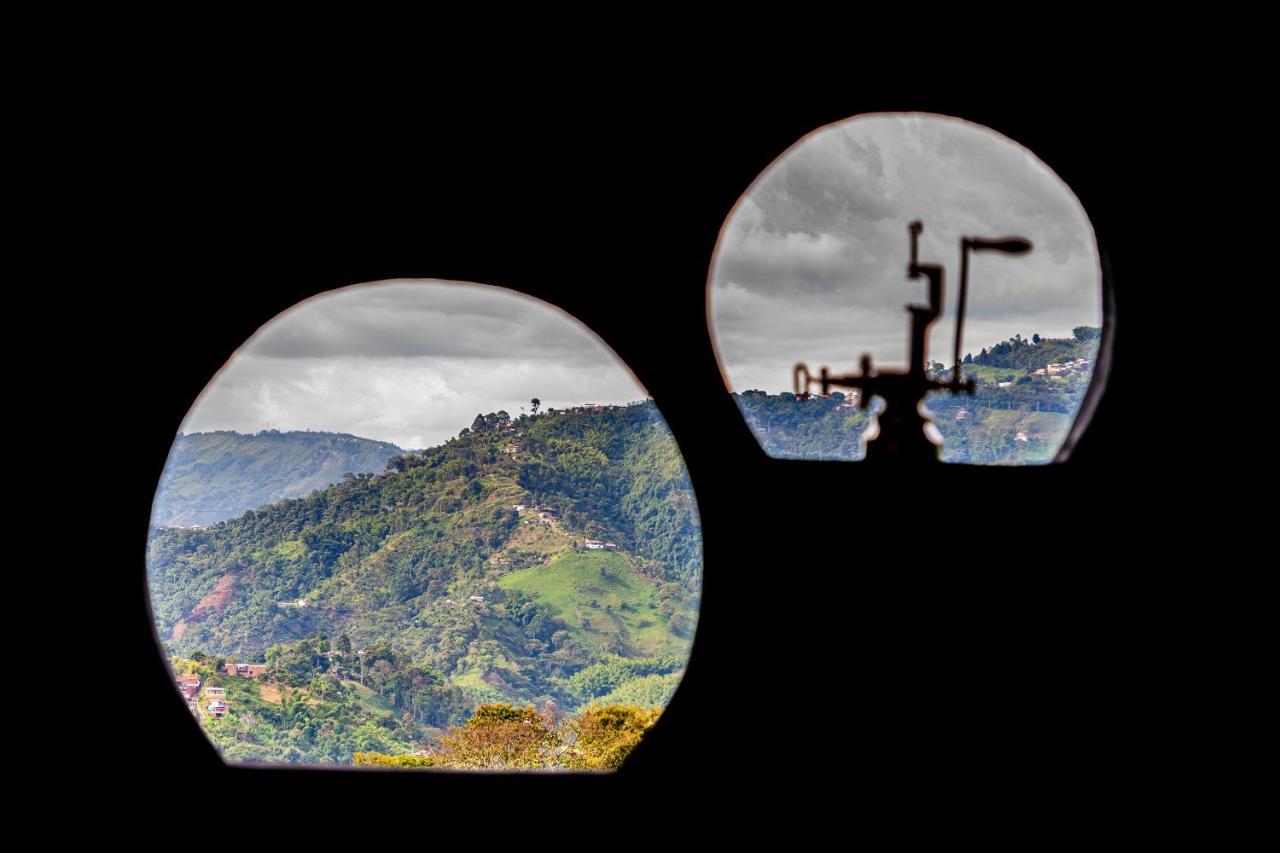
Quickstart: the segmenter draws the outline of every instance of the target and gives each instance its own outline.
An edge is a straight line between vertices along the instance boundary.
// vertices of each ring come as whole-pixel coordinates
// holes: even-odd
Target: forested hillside
[[[394,455],[380,474],[359,474],[304,498],[286,500],[202,530],[152,530],[147,563],[157,628],[171,655],[267,663],[269,683],[286,688],[294,709],[286,714],[271,707],[279,687],[265,701],[237,680],[241,708],[258,708],[247,729],[236,714],[209,723],[208,730],[247,760],[309,759],[347,761],[355,750],[402,752],[441,727],[465,720],[479,703],[511,701],[575,709],[603,698],[663,705],[678,680],[694,631],[701,580],[701,542],[696,504],[675,442],[651,403],[511,418],[502,412],[481,416],[458,437],[422,453]]]
[[[381,471],[389,457],[403,453],[396,445],[344,434],[320,432],[282,432],[271,430],[248,435],[227,431],[179,435],[172,448],[153,507],[153,524],[169,526],[207,525],[286,498],[299,497],[339,481],[344,474]]]
[[[946,462],[980,464],[1022,464],[1050,462],[1069,429],[1089,386],[1099,345],[1099,328],[1080,326],[1069,339],[1013,338],[964,357],[962,376],[975,379],[975,395],[932,392],[926,401],[944,441],[941,457]],[[853,398],[839,392],[800,400],[793,394],[769,394],[753,389],[733,396],[752,430],[771,457],[796,459],[857,460],[865,455],[859,436],[868,426],[873,413],[852,406]],[[929,370],[938,379],[948,379],[951,370],[934,361]]]

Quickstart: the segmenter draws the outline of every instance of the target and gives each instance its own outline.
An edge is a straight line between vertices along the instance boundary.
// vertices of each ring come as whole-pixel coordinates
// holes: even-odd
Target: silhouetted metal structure
[[[815,378],[803,362],[794,367],[795,392],[802,398],[808,396],[810,387],[817,383],[825,396],[834,387],[857,389],[859,393],[859,407],[866,410],[873,395],[882,398],[886,407],[878,416],[879,432],[867,439],[866,461],[911,464],[939,462],[939,447],[925,432],[930,421],[923,400],[930,390],[947,390],[953,393],[974,393],[973,379],[961,380],[961,355],[964,315],[967,301],[969,258],[970,251],[997,251],[1020,255],[1031,250],[1031,241],[1016,237],[996,239],[965,237],[961,239],[960,281],[953,355],[954,368],[950,381],[941,381],[927,376],[925,351],[928,329],[942,312],[944,269],[939,265],[918,263],[918,240],[924,226],[919,220],[908,225],[911,240],[910,259],[906,272],[910,279],[925,278],[928,282],[928,305],[906,305],[911,316],[909,365],[906,371],[880,371],[873,368],[870,355],[864,353],[861,358],[861,373],[857,375],[831,376],[825,364]]]

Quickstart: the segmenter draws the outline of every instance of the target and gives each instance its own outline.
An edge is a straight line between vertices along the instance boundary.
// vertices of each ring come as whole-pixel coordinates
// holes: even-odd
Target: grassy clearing
[[[993,431],[1015,432],[1019,430],[1026,431],[1030,437],[1038,434],[1042,438],[1052,438],[1056,440],[1069,429],[1072,419],[1062,413],[1013,410],[992,409],[981,410],[981,424],[983,428]]]
[[[287,540],[281,542],[274,547],[273,551],[282,556],[289,559],[295,559],[303,556],[306,552],[306,545],[300,540]]]
[[[394,714],[394,710],[388,702],[376,692],[354,680],[344,680],[340,683],[354,694],[362,710],[374,716],[390,716]]]
[[[572,630],[600,646],[625,646],[630,653],[648,655],[669,653],[684,654],[689,642],[670,632],[667,618],[657,609],[655,585],[632,567],[624,555],[613,551],[564,552],[545,564],[513,572],[498,581],[504,590],[525,592],[550,609]]]
[[[962,378],[974,378],[979,384],[994,384],[1001,381],[1012,381],[1022,376],[1026,375],[1027,371],[1022,369],[984,365],[969,364],[962,366]]]

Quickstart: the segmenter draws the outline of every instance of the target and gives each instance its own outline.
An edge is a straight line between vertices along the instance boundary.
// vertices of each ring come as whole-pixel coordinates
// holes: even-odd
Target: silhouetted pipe
[[[1032,250],[1032,244],[1028,239],[1016,238],[993,239],[973,238],[967,238],[968,246],[975,251],[998,251],[1013,254],[1021,254]]]
[[[1022,254],[1032,250],[1032,243],[1027,239],[1018,237],[998,238],[983,238],[961,237],[961,264],[956,327],[953,351],[953,385],[959,385],[961,374],[961,361],[962,337],[967,298],[969,264],[968,259],[968,251],[997,251],[1012,254]]]
[[[910,253],[907,275],[910,279],[927,278],[928,305],[906,305],[911,317],[909,366],[906,371],[875,371],[869,354],[862,354],[860,375],[831,375],[825,364],[816,378],[802,362],[793,368],[793,381],[797,397],[805,400],[812,385],[818,383],[824,396],[833,386],[858,390],[860,408],[867,409],[874,394],[880,396],[886,404],[879,416],[880,431],[877,438],[867,443],[866,461],[905,464],[940,462],[938,448],[923,431],[928,422],[919,405],[930,390],[947,390],[953,393],[976,393],[973,379],[961,383],[960,355],[967,290],[969,251],[999,251],[1014,254],[1030,251],[1031,242],[1021,238],[988,239],[962,237],[961,242],[961,279],[955,340],[955,363],[953,380],[947,383],[929,376],[926,368],[925,349],[929,327],[942,313],[944,270],[941,265],[919,263],[918,241],[924,225],[919,220],[909,223]]]

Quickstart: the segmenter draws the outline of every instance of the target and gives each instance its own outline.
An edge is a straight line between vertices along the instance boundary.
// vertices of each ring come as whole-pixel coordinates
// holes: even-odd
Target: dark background
[[[1121,558],[1139,545],[1135,515],[1159,461],[1143,448],[1142,348],[1157,295],[1134,241],[1151,130],[1138,96],[1100,80],[994,91],[970,81],[948,94],[935,85],[895,92],[841,84],[746,90],[728,74],[694,81],[647,79],[603,93],[541,82],[468,92],[442,87],[397,97],[274,90],[226,95],[215,86],[158,104],[119,177],[123,192],[145,183],[146,216],[124,244],[128,266],[100,310],[125,387],[110,389],[126,428],[112,495],[111,612],[128,712],[110,721],[111,743],[127,757],[143,798],[229,791],[242,803],[375,801],[400,806],[474,802],[648,804],[658,813],[726,795],[743,818],[788,806],[909,813],[922,803],[1033,810],[1069,796],[1112,805],[1123,792],[1143,724],[1130,705],[1146,673],[1139,623],[1147,565]],[[264,322],[307,296],[341,285],[394,277],[433,277],[504,285],[558,305],[597,331],[648,387],[680,443],[697,493],[706,538],[703,610],[687,676],[659,725],[620,774],[609,778],[465,776],[223,768],[174,691],[149,627],[143,557],[150,502],[172,439],[189,405],[226,358]],[[876,472],[855,464],[783,462],[764,457],[725,391],[711,348],[704,306],[708,267],[720,226],[738,197],[772,160],[806,132],[857,113],[884,110],[936,111],[984,124],[1029,147],[1077,192],[1098,233],[1116,311],[1110,379],[1090,427],[1068,464],[1012,470],[941,465],[930,471]],[[952,507],[942,510],[924,496],[951,495]]]

